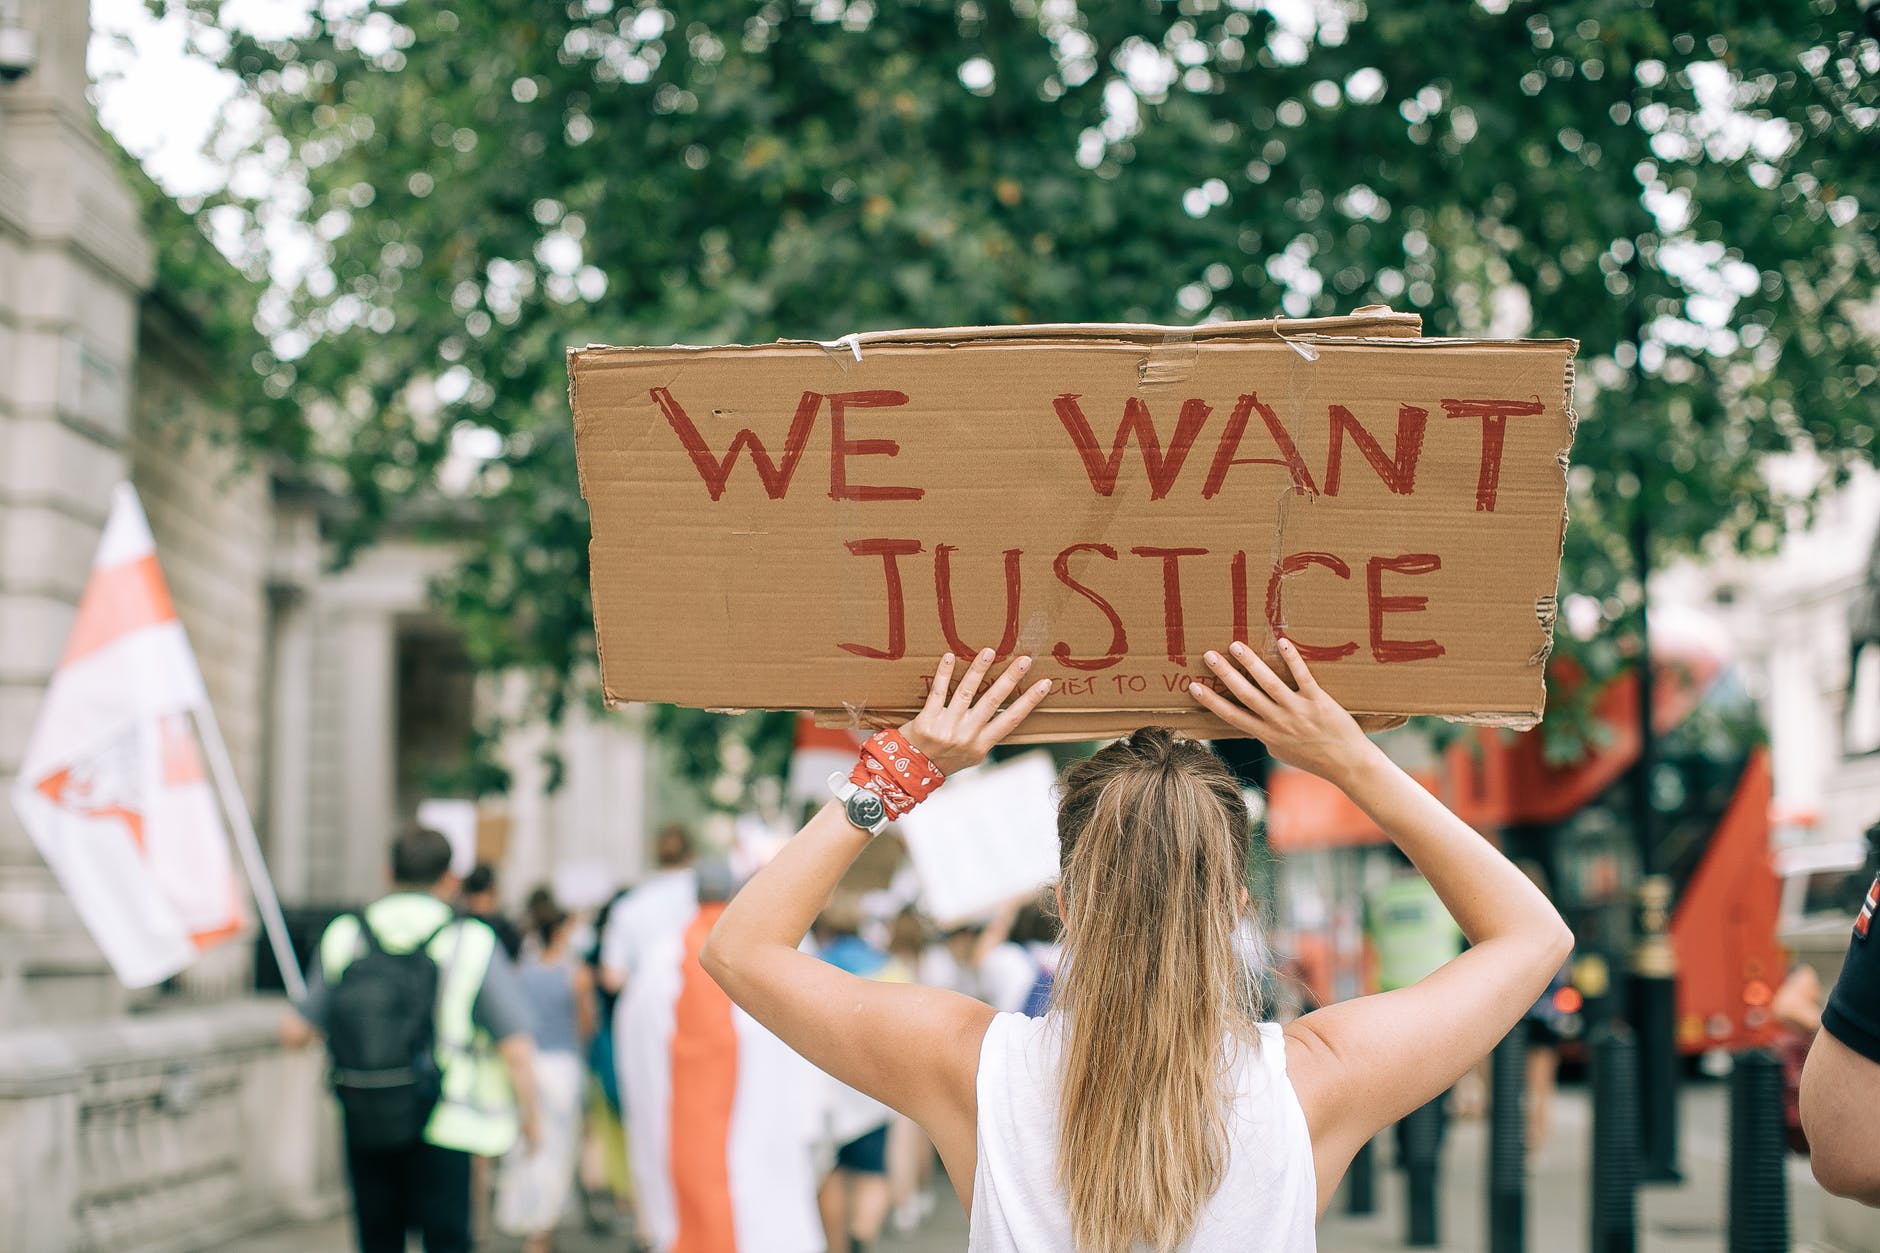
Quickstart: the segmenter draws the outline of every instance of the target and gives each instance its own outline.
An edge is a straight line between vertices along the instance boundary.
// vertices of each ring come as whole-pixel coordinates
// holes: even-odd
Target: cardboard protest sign
[[[592,515],[592,579],[604,687],[609,700],[658,700],[712,708],[799,708],[857,726],[892,721],[917,707],[941,652],[1029,652],[1055,689],[1027,728],[1032,739],[1083,739],[1163,721],[1202,735],[1226,730],[1193,706],[1185,685],[1208,677],[1200,653],[1239,638],[1269,650],[1281,630],[1295,641],[1329,690],[1355,713],[1429,714],[1522,727],[1539,720],[1552,629],[1570,439],[1573,342],[1409,339],[1415,321],[1387,312],[1323,322],[1217,328],[1045,327],[900,333],[758,347],[579,350],[571,354],[571,391],[582,485]]]

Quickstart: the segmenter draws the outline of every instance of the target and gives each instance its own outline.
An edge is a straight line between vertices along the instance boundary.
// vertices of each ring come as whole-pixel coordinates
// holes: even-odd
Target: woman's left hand
[[[982,695],[979,690],[994,661],[994,651],[981,650],[954,688],[952,682],[957,659],[950,653],[940,659],[925,706],[901,731],[945,776],[981,762],[992,748],[1018,727],[1049,691],[1048,679],[1029,685],[1002,713],[1000,708],[1030,668],[1031,658],[1025,655],[1014,659]]]

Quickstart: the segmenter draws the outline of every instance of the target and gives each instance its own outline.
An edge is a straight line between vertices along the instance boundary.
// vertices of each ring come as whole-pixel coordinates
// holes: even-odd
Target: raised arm
[[[1289,640],[1279,648],[1292,682],[1284,681],[1243,643],[1231,646],[1232,660],[1210,652],[1206,660],[1227,694],[1197,684],[1191,691],[1198,702],[1238,728],[1263,740],[1275,757],[1336,783],[1410,857],[1471,942],[1469,949],[1412,987],[1332,1005],[1302,1017],[1288,1027],[1289,1069],[1308,1119],[1318,1168],[1321,1209],[1358,1148],[1384,1127],[1441,1094],[1500,1041],[1544,991],[1572,948],[1572,933],[1540,890],[1503,855],[1386,757],[1317,683]]]
[[[715,926],[701,954],[701,963],[733,1000],[803,1056],[828,1073],[915,1119],[934,1140],[963,1199],[969,1197],[975,1149],[977,1052],[993,1010],[952,991],[860,979],[797,949],[842,876],[872,837],[849,823],[841,805],[823,807],[774,859],[737,894]],[[954,660],[942,658],[925,708],[902,732],[946,775],[976,763],[1037,705],[1049,686],[1035,683],[999,712],[1029,667],[1029,658],[1017,658],[982,696],[978,693],[993,661],[989,649],[977,657],[949,698]]]

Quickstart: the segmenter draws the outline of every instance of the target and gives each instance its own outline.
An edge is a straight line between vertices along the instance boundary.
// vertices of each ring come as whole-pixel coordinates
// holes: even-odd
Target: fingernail
[[[990,648],[985,648],[979,654],[979,659],[990,662],[994,657],[994,650]]]
[[[1043,693],[1048,692],[1050,684],[1050,680],[1042,680],[1034,685],[1034,690]]]
[[[1221,660],[1218,654],[1211,650],[1204,654],[1204,659],[1208,664],[1213,665],[1218,664]]]
[[[1248,650],[1247,646],[1244,642],[1236,641],[1230,645],[1231,650],[1238,654],[1245,654]]]
[[[1028,668],[1031,663],[1031,658],[1028,656],[1022,656],[1014,662],[1015,667],[1021,670]]]
[[[1279,641],[1278,647],[1282,650],[1287,651],[1291,651],[1293,647],[1290,641],[1282,637]]]

